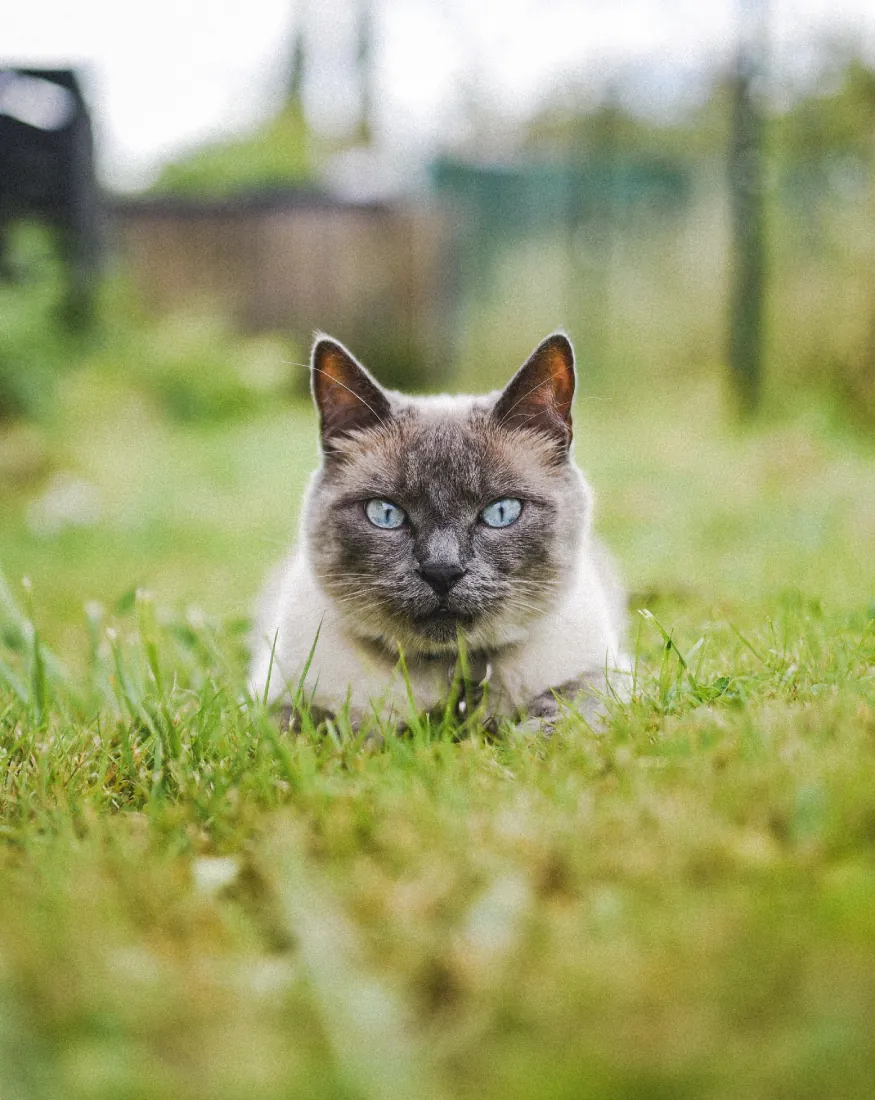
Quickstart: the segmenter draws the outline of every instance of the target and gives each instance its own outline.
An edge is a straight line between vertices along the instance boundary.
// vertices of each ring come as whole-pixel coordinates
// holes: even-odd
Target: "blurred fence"
[[[607,206],[619,212],[647,207],[653,214],[672,214],[685,207],[691,197],[692,183],[689,166],[667,158],[638,156],[610,159],[590,157],[584,162],[531,161],[506,165],[471,163],[442,157],[432,164],[430,175],[436,193],[463,211],[470,224],[466,245],[486,257],[504,241],[511,241],[525,234],[548,231],[559,226],[571,231],[588,220],[604,218]]]
[[[116,245],[147,307],[158,313],[196,302],[229,314],[243,330],[286,330],[306,339],[316,329],[324,329],[347,343],[367,362],[372,362],[383,380],[394,384],[434,386],[452,361],[453,236],[448,220],[436,209],[341,202],[322,195],[290,192],[225,200],[167,198],[115,200],[111,210]]]
[[[642,159],[619,142],[610,161],[591,154],[579,161],[488,166],[447,161],[436,163],[431,177],[435,193],[457,211],[461,226],[460,281],[464,306],[465,359],[476,364],[513,360],[538,336],[561,324],[576,338],[584,382],[599,374],[600,384],[621,386],[645,380],[681,387],[690,377],[726,376],[733,257],[730,245],[729,150]],[[809,385],[834,393],[858,414],[875,417],[875,153],[797,149],[773,133],[765,175],[767,290],[764,345],[766,385],[775,399]],[[483,380],[496,383],[502,377],[497,370]]]
[[[563,324],[576,340],[584,385],[599,375],[599,386],[670,385],[680,393],[692,377],[726,377],[732,264],[727,149],[659,156],[642,155],[618,139],[609,158],[592,153],[498,166],[445,159],[432,166],[432,197],[415,206],[352,204],[300,193],[217,201],[170,198],[117,201],[113,207],[116,241],[147,303],[159,311],[200,299],[231,315],[243,329],[280,329],[306,338],[314,328],[326,329],[346,341],[391,384],[432,388],[451,384],[447,373],[458,357],[468,369],[460,384],[480,389],[496,384],[539,337]],[[875,162],[869,150],[798,148],[775,131],[765,173],[767,284],[764,323],[764,385],[775,401],[809,386],[832,392],[856,414],[875,421]]]

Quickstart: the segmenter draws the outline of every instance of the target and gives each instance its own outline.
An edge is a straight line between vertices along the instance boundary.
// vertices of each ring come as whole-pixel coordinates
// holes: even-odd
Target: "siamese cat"
[[[562,332],[547,337],[502,390],[482,396],[410,396],[383,388],[338,340],[318,335],[311,354],[311,382],[320,425],[321,464],[312,477],[304,501],[298,546],[266,585],[253,631],[252,693],[288,708],[296,691],[319,710],[334,713],[347,708],[353,725],[376,713],[399,724],[410,716],[410,693],[419,712],[443,707],[460,665],[471,680],[479,681],[486,716],[540,719],[548,724],[559,714],[561,699],[575,700],[592,717],[607,693],[622,689],[630,668],[621,648],[625,599],[607,557],[591,533],[593,495],[571,454],[575,370],[572,344]]]

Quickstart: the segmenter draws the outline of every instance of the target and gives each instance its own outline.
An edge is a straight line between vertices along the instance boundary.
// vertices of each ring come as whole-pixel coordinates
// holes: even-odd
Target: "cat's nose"
[[[465,574],[467,570],[459,564],[453,563],[435,562],[437,563],[425,563],[419,567],[419,574],[432,588],[438,596],[442,597],[446,596]]]

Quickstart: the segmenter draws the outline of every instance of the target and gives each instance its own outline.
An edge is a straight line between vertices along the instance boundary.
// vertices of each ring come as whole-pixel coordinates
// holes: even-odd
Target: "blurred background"
[[[473,4],[455,0],[253,0],[246,4],[154,0],[147,12],[102,2],[49,0],[6,13],[0,82],[0,567],[13,587],[28,573],[56,644],[72,653],[88,599],[124,610],[141,584],[242,625],[265,567],[283,551],[316,449],[305,367],[312,330],[325,329],[346,342],[386,383],[411,389],[489,389],[505,380],[546,333],[563,325],[575,341],[580,365],[577,452],[599,490],[603,524],[639,594],[734,607],[789,587],[851,605],[872,597],[875,525],[875,10],[867,0],[661,0],[514,0]]]

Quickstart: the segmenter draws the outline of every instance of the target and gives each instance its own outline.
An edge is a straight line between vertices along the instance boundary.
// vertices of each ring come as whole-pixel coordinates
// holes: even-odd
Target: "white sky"
[[[111,182],[124,186],[147,182],[150,172],[167,156],[206,137],[240,131],[265,115],[276,102],[292,26],[303,10],[302,0],[152,0],[146,5],[115,0],[10,0],[3,14],[2,63],[78,62],[88,65],[88,93],[96,116],[103,172]],[[634,73],[636,65],[663,75],[669,85],[709,58],[725,56],[733,33],[734,0],[375,0],[377,26],[376,61],[381,130],[386,143],[430,142],[439,133],[453,133],[465,95],[477,95],[522,113],[557,85],[573,79],[592,82],[607,72]],[[308,101],[316,117],[328,123],[350,109],[349,66],[355,5],[353,0],[309,0],[306,13],[313,31],[315,54]],[[871,49],[875,40],[875,0],[772,0],[772,23],[777,55],[786,66],[805,66],[805,46],[819,27],[855,31]]]

